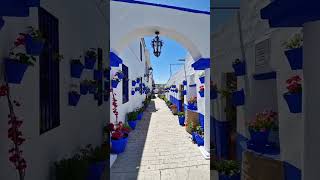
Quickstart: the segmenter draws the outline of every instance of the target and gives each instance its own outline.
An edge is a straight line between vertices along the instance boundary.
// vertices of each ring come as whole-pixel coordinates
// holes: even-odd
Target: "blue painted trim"
[[[198,10],[185,8],[181,7],[172,6],[168,5],[160,4],[145,2],[132,0],[113,0],[111,1],[122,2],[135,4],[139,4],[152,6],[161,7],[165,8],[178,10],[188,12],[202,14],[210,15],[210,12],[206,11],[202,11]]]
[[[253,75],[253,78],[256,80],[265,80],[272,79],[276,79],[276,73],[275,71],[271,71],[271,72],[256,74]]]
[[[123,62],[121,58],[113,52],[110,52],[110,66],[113,67],[119,67],[120,63],[121,65],[122,63]]]
[[[283,164],[284,170],[285,180],[301,180],[302,178],[301,174],[301,170],[298,168],[294,166],[289,163],[284,161]]]
[[[270,4],[263,8],[260,12],[261,18],[269,20],[270,27],[302,27],[304,23],[313,21],[320,20],[320,10],[319,12],[320,1],[316,0],[273,0]]]
[[[188,86],[190,87],[196,87],[196,84],[192,84],[190,85]]]
[[[195,62],[191,65],[194,69],[195,70],[204,70],[208,68],[210,68],[210,58],[201,58]]]

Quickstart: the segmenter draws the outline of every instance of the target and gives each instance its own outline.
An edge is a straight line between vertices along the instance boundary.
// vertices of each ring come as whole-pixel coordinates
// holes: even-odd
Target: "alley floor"
[[[195,180],[210,180],[210,160],[205,160],[202,156],[200,151],[196,145],[192,143],[190,135],[186,132],[185,128],[178,124],[178,117],[173,115],[163,100],[158,98],[153,100],[145,112],[142,120],[138,122],[135,130],[130,133],[127,146],[125,152],[120,154],[111,168],[110,180]]]

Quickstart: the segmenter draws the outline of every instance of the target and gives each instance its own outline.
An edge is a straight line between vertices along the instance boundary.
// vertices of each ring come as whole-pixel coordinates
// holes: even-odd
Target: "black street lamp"
[[[155,32],[156,36],[152,41],[152,44],[151,44],[153,48],[153,52],[156,57],[159,57],[161,53],[161,49],[163,45],[163,41],[161,39],[160,41],[159,35],[159,31],[157,31]]]

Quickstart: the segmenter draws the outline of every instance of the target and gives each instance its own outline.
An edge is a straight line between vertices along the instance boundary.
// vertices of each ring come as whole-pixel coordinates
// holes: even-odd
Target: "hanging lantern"
[[[161,53],[161,49],[163,45],[163,43],[161,39],[160,41],[159,35],[159,31],[157,31],[155,32],[156,36],[152,41],[152,44],[151,44],[153,48],[153,52],[156,57],[159,57]]]

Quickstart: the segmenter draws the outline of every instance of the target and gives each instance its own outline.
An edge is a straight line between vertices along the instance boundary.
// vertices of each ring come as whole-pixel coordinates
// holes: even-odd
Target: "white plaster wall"
[[[129,44],[129,46],[118,56],[123,60],[123,64],[128,67],[129,75],[129,101],[123,104],[122,101],[122,89],[123,81],[120,82],[117,88],[113,90],[116,94],[116,98],[118,102],[119,107],[117,108],[119,113],[118,120],[124,122],[126,119],[126,114],[138,108],[142,107],[142,102],[146,99],[146,94],[137,92],[133,96],[131,95],[132,85],[132,80],[136,80],[137,77],[143,77],[142,82],[152,90],[152,78],[151,76],[148,83],[144,77],[146,60],[150,63],[150,59],[148,60],[149,56],[149,52],[146,48],[146,51],[143,50],[144,53],[142,57],[143,57],[142,62],[140,59],[140,40],[138,39]],[[122,69],[122,64],[118,67],[112,67],[111,72],[111,79],[117,71]],[[112,111],[112,101],[110,101],[111,105],[110,107],[111,109],[111,117],[110,121],[115,123],[116,118]],[[137,83],[134,87],[138,87]]]
[[[248,137],[247,131],[247,122],[253,119],[255,114],[263,109],[262,102],[264,102],[266,108],[273,106],[272,108],[279,113],[279,120],[281,159],[301,168],[301,159],[303,140],[303,120],[300,113],[296,115],[289,113],[288,107],[282,95],[286,90],[285,80],[295,74],[302,75],[302,71],[292,71],[284,54],[284,48],[282,43],[291,37],[291,36],[300,29],[292,28],[271,30],[268,25],[268,22],[260,20],[260,9],[266,6],[270,2],[266,0],[242,0],[240,13],[241,15],[243,36],[247,66],[247,76],[242,77],[238,77],[238,89],[244,88],[246,95],[246,104],[237,108],[237,128],[239,133]],[[213,66],[213,77],[219,88],[223,85],[223,73],[229,72],[233,72],[232,63],[236,58],[242,58],[239,40],[237,17],[235,16],[227,23],[223,27],[219,27],[211,36],[213,44],[211,51],[214,57]],[[270,65],[267,69],[272,70],[277,72],[277,78],[275,82],[271,80],[263,81],[255,81],[252,76],[256,71],[255,66],[255,42],[266,37],[271,38],[271,58]],[[223,103],[220,97],[214,104],[214,116],[219,120],[223,120]],[[271,92],[269,91],[263,92],[264,88],[276,85],[276,91]],[[257,89],[260,89],[258,93]]]
[[[165,8],[152,6],[128,3],[111,1],[110,5],[111,29],[110,39],[111,41],[111,49],[115,52],[119,54],[126,48],[127,44],[137,38],[140,38],[146,36],[153,36],[156,30],[160,31],[160,36],[166,36],[175,40],[187,48],[194,59],[198,60],[199,56],[206,58],[210,56],[210,40],[209,36],[210,32],[210,15],[204,14],[200,14]],[[193,25],[189,25],[191,21]]]
[[[92,96],[82,96],[77,107],[68,106],[68,97],[69,85],[72,81],[70,77],[69,66],[69,59],[77,57],[87,49],[93,47],[101,47],[104,51],[104,57],[106,56],[107,42],[108,42],[107,35],[106,17],[99,13],[98,9],[105,10],[102,6],[96,7],[96,1],[87,1],[83,0],[79,1],[72,0],[68,1],[56,0],[43,0],[40,5],[59,19],[60,53],[65,57],[60,64],[60,126],[45,133],[39,136],[39,67],[38,63],[33,67],[29,67],[20,85],[10,85],[13,99],[17,99],[22,103],[22,107],[16,110],[18,117],[22,117],[24,120],[22,131],[26,140],[23,146],[24,156],[27,162],[26,180],[44,180],[49,179],[50,169],[54,162],[66,155],[71,154],[81,146],[91,143],[97,145],[102,142],[102,128],[107,117],[108,111],[106,103],[102,106],[98,107]],[[30,16],[26,18],[12,18],[5,17],[6,23],[0,33],[0,65],[2,70],[2,59],[8,55],[8,50],[11,46],[19,32],[23,32],[27,26],[32,25],[37,28],[37,8],[32,8]],[[9,142],[7,138],[7,132],[8,126],[7,121],[8,107],[5,99],[1,97],[0,102],[0,167],[2,167],[0,175],[0,179],[7,180],[17,180],[17,173],[8,160],[8,156]],[[83,76],[92,78],[92,73],[84,72]],[[76,9],[74,4],[77,4]]]

